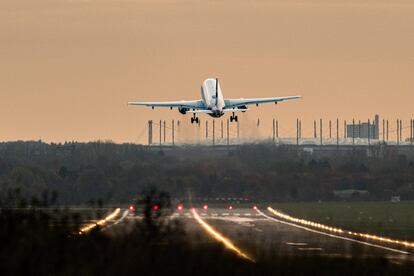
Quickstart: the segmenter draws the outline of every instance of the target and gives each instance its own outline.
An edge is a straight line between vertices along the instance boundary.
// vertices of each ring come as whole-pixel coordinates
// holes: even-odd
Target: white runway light
[[[204,221],[200,217],[194,208],[192,209],[191,209],[193,216],[198,223],[215,239],[220,242],[224,244],[226,248],[234,252],[239,256],[243,258],[252,262],[255,262],[255,260],[245,253],[240,249],[234,245],[231,241],[223,236],[211,226]]]
[[[389,251],[406,255],[410,254],[409,252],[398,249],[393,248],[382,245],[371,243],[357,239],[353,237],[348,237],[344,235],[336,234],[323,231],[316,229],[311,228],[307,226],[301,225],[298,223],[291,222],[270,216],[267,215],[258,209],[256,210],[259,213],[256,215],[262,216],[268,219],[276,222],[294,227],[318,234],[326,236],[333,238],[344,240],[361,244],[372,247],[379,248]]]
[[[113,212],[103,219],[100,220],[94,223],[91,223],[85,226],[80,229],[79,234],[83,234],[88,232],[97,226],[103,226],[109,221],[113,219],[118,216],[121,210],[122,209],[118,208],[113,211]]]
[[[328,232],[349,235],[354,237],[365,238],[363,239],[378,241],[384,243],[399,245],[407,247],[414,248],[414,243],[407,241],[402,241],[385,237],[378,236],[364,233],[361,233],[344,230],[340,228],[333,227],[310,221],[298,218],[292,217],[288,215],[274,209],[268,206],[267,210],[274,215],[285,220],[289,221],[303,225],[323,230]]]

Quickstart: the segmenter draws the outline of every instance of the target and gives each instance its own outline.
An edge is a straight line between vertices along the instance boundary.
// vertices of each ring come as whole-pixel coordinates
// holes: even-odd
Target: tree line
[[[172,198],[184,199],[189,196],[206,198],[225,197],[241,197],[256,201],[328,201],[339,200],[337,191],[355,191],[349,200],[389,200],[391,196],[400,196],[402,200],[414,200],[414,159],[408,154],[388,154],[372,157],[366,155],[354,154],[339,155],[334,152],[323,157],[299,151],[293,147],[278,147],[268,144],[245,145],[229,149],[206,147],[187,147],[171,149],[153,148],[132,144],[116,144],[109,141],[104,142],[49,144],[39,141],[0,143],[0,205],[5,206],[19,206],[54,204],[115,204],[132,202],[140,197],[141,191],[153,187],[168,192]],[[359,194],[361,190],[366,192]]]

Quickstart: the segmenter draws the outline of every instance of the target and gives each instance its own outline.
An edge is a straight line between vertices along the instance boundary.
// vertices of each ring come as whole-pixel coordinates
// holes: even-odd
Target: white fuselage
[[[219,82],[217,86],[218,90],[216,94],[216,79],[206,79],[203,83],[201,87],[201,93],[202,99],[207,109],[213,111],[213,113],[209,114],[210,116],[215,117],[220,117],[224,114],[223,110],[225,106],[225,104],[224,100],[220,86]],[[217,98],[216,96],[217,93]]]

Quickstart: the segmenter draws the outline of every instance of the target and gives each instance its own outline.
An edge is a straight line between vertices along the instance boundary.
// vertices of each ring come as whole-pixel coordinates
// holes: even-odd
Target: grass
[[[344,229],[349,230],[385,236],[398,239],[405,240],[414,241],[414,202],[401,202],[397,203],[385,202],[327,202],[325,203],[274,203],[269,205],[273,208],[278,209],[294,217],[310,220],[332,226],[340,227]]]

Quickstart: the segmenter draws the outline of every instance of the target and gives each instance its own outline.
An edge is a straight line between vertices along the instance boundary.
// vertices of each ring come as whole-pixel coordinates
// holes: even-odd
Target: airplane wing
[[[137,106],[159,107],[167,107],[171,108],[175,107],[179,108],[200,109],[206,109],[202,100],[196,100],[194,101],[177,101],[157,102],[128,102],[128,105]]]
[[[238,99],[231,99],[225,100],[225,107],[226,109],[231,108],[235,108],[254,104],[271,103],[276,103],[282,101],[288,100],[301,98],[301,96],[287,96],[289,97],[284,97],[264,98],[256,98],[242,99],[244,98]]]

